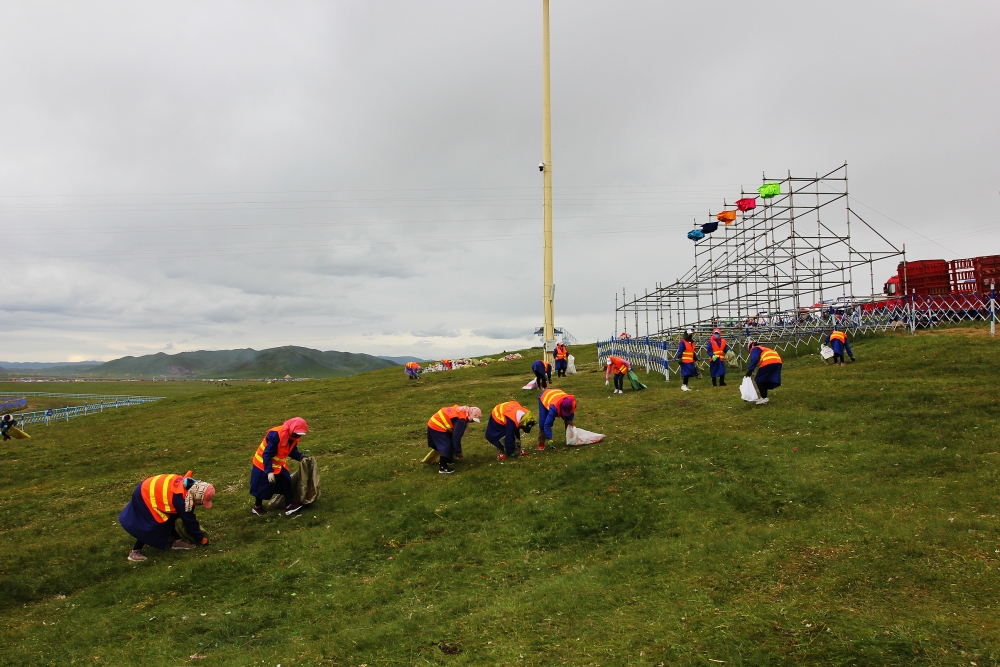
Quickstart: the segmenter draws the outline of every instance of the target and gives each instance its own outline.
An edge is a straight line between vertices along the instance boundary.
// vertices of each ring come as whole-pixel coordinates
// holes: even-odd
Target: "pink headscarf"
[[[308,425],[304,419],[300,417],[293,417],[282,424],[290,438],[292,433],[299,433],[304,434],[308,432]]]

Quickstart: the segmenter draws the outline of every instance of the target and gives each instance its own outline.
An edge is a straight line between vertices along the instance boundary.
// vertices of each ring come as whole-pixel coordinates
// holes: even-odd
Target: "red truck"
[[[921,297],[981,294],[989,294],[992,283],[1000,283],[1000,255],[993,255],[948,261],[942,260],[922,260],[905,263],[905,284],[904,281],[904,263],[899,263],[896,274],[884,284],[884,293],[891,298],[899,298],[904,296],[904,283],[912,295]]]

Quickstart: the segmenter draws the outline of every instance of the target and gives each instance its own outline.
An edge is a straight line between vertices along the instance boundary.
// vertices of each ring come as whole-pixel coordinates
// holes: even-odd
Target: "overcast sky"
[[[524,347],[541,321],[541,0],[364,2],[4,2],[0,8],[0,359],[18,361],[105,359],[163,351],[296,345],[357,352],[442,357]],[[613,333],[615,290],[632,292],[680,277],[693,262],[685,231],[763,175],[826,172],[848,161],[853,207],[915,259],[1000,253],[1000,51],[998,2],[602,2],[551,0],[556,322],[584,342]]]

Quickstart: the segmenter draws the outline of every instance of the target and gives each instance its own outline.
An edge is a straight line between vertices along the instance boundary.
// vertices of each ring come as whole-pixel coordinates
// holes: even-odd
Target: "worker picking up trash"
[[[726,386],[725,377],[727,372],[725,358],[728,348],[727,344],[721,333],[721,329],[715,328],[706,348],[710,358],[710,373],[713,386]]]
[[[536,388],[543,389],[547,387],[551,379],[552,366],[547,360],[538,360],[532,363],[531,369],[535,376]]]
[[[693,340],[693,330],[688,329],[679,343],[676,357],[679,363],[682,380],[681,391],[691,391],[688,382],[691,377],[697,377],[698,373],[696,365],[697,358],[695,346]]]
[[[610,376],[614,375],[614,385],[615,387],[614,394],[623,394],[624,380],[627,374],[631,370],[631,366],[628,361],[621,357],[612,355],[608,357],[606,369],[606,380],[605,385],[608,386]]]
[[[552,388],[542,392],[539,397],[539,425],[538,450],[543,452],[547,440],[553,440],[552,426],[555,422],[556,417],[561,417],[567,427],[572,426],[577,406],[575,396],[567,394],[559,389]]]
[[[748,341],[751,348],[748,363],[747,377],[748,379],[756,368],[757,370],[755,381],[761,397],[756,401],[757,406],[769,403],[768,391],[778,388],[781,384],[781,377],[782,361],[777,352],[754,341]]]
[[[128,561],[139,562],[146,560],[143,549],[146,544],[161,550],[188,550],[207,545],[209,541],[201,529],[193,508],[199,504],[207,509],[212,507],[215,490],[211,484],[193,479],[191,470],[183,475],[169,474],[157,475],[146,479],[135,487],[131,500],[119,514],[119,522],[122,528],[136,540],[127,558]],[[182,520],[185,530],[195,543],[190,543],[182,539],[176,527],[176,519]]]
[[[536,422],[530,411],[515,400],[497,404],[491,412],[484,437],[497,449],[497,460],[503,461],[507,458],[515,458],[529,453],[523,451],[521,446],[520,433],[530,433]]]
[[[435,454],[439,461],[439,474],[450,474],[456,471],[451,466],[456,458],[463,458],[461,441],[469,421],[479,423],[482,415],[480,408],[473,406],[460,406],[456,404],[450,407],[444,407],[437,411],[429,420],[427,433],[428,445],[433,451],[423,461],[433,460]]]
[[[404,367],[404,371],[407,376],[410,380],[415,380],[419,379],[421,368],[420,364],[413,361],[411,361],[406,363]]]
[[[277,494],[282,495],[286,503],[284,510],[285,515],[293,514],[302,508],[302,504],[294,501],[291,475],[287,463],[289,457],[300,462],[304,456],[297,447],[301,437],[308,432],[308,425],[302,417],[293,417],[279,426],[272,427],[267,431],[252,460],[250,484],[250,494],[256,499],[251,512],[255,515],[264,515],[267,511],[262,502]]]
[[[841,330],[839,326],[834,326],[833,331],[826,337],[826,343],[833,349],[833,355],[834,365],[845,366],[845,352],[852,362],[856,361],[847,338],[846,332]]]

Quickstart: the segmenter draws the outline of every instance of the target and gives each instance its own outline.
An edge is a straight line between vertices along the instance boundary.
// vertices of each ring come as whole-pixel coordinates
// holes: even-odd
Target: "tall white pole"
[[[552,162],[551,139],[550,88],[549,0],[542,0],[543,8],[543,163],[542,167],[544,179],[543,212],[544,217],[543,236],[544,267],[543,274],[544,351],[544,357],[549,363],[553,363],[554,331],[554,293],[552,244]]]

